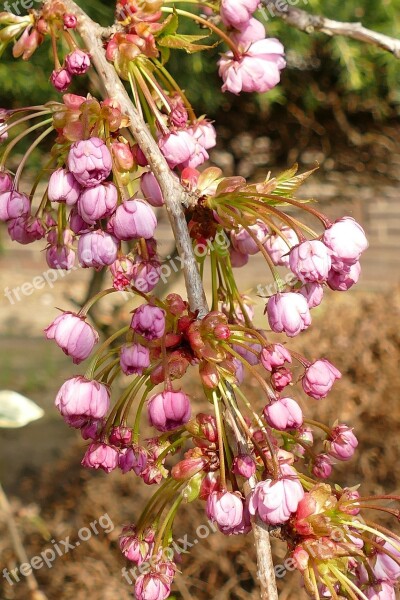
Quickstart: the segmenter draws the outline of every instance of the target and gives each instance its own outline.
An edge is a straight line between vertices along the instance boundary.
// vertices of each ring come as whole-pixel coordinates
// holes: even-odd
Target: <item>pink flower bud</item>
[[[81,187],[75,178],[72,173],[66,171],[65,169],[60,168],[55,171],[52,174],[49,181],[48,192],[48,197],[50,201],[67,203],[68,207],[74,205],[77,201],[81,192]]]
[[[208,518],[217,523],[219,528],[230,527],[236,527],[242,522],[243,516],[243,502],[238,494],[227,491],[222,491],[218,492],[212,492],[207,499],[206,512]]]
[[[296,336],[302,331],[308,328],[311,323],[311,318],[306,299],[298,293],[289,292],[287,293],[278,293],[272,296],[268,301],[266,309],[270,326],[273,331],[277,333],[284,332],[287,336],[292,337]]]
[[[46,260],[49,267],[55,269],[70,270],[73,268],[75,261],[75,253],[72,248],[73,240],[73,236],[71,230],[67,229],[63,233],[63,241],[62,245],[58,245],[58,235],[56,230],[51,231],[48,236],[49,245],[46,250]]]
[[[289,370],[284,367],[280,367],[274,371],[271,377],[271,382],[275,390],[279,392],[281,391],[292,382],[292,374]]]
[[[160,279],[160,270],[161,266],[158,260],[143,260],[139,258],[134,263],[132,269],[132,285],[141,292],[148,293],[154,289]]]
[[[188,422],[191,416],[191,407],[189,397],[183,392],[170,390],[155,395],[150,398],[147,405],[149,422],[153,426],[159,431],[169,431],[181,426]]]
[[[139,576],[136,580],[134,591],[136,600],[164,600],[170,596],[172,579],[166,575],[155,572],[151,572]]]
[[[223,23],[229,27],[233,27],[240,30],[248,25],[248,23],[253,13],[258,9],[259,0],[222,0],[221,5],[221,15]]]
[[[118,447],[122,447],[129,446],[132,441],[132,429],[128,427],[121,426],[117,426],[112,428],[109,436],[110,443]]]
[[[64,26],[69,29],[75,29],[77,25],[77,19],[75,15],[71,14],[65,14],[63,18]]]
[[[116,209],[118,198],[118,192],[116,186],[110,182],[106,182],[90,188],[85,188],[78,200],[78,211],[82,218],[89,224],[93,225],[99,220],[110,216]]]
[[[112,160],[111,155],[104,141],[96,137],[93,137],[89,139],[76,142],[72,144],[68,156],[68,166],[69,170],[83,187],[92,187],[104,181],[110,175],[112,168]]]
[[[111,147],[112,154],[115,163],[119,171],[129,171],[133,169],[134,165],[134,158],[130,147],[128,143],[118,142],[112,142]]]
[[[99,337],[97,333],[91,325],[84,318],[70,312],[65,312],[58,317],[44,330],[47,339],[54,339],[58,346],[62,349],[65,354],[72,357],[74,363],[78,364],[87,358],[90,354],[94,346],[98,341]]]
[[[328,455],[324,454],[319,454],[321,455],[316,456],[312,470],[313,475],[321,479],[327,479],[331,476],[332,472],[332,459]]]
[[[87,53],[79,49],[76,49],[66,56],[65,61],[66,67],[69,72],[74,75],[81,75],[86,73],[89,69],[91,64],[90,57]]]
[[[87,419],[102,419],[108,412],[110,405],[110,393],[108,387],[94,380],[89,380],[81,376],[77,376],[67,380],[61,387],[56,397],[55,404],[60,413],[66,420],[78,417],[84,417]]]
[[[163,337],[165,330],[165,311],[157,307],[147,304],[143,304],[134,311],[131,323],[131,327],[135,330],[136,333],[151,341]]]
[[[190,479],[202,471],[209,462],[209,460],[205,457],[200,456],[200,457],[193,456],[182,460],[175,464],[171,471],[171,476],[176,480],[186,480]]]
[[[234,249],[244,255],[253,255],[259,252],[260,250],[259,246],[264,244],[268,233],[267,227],[265,225],[261,220],[248,228],[252,235],[244,228],[240,227],[238,231],[233,231],[231,234],[231,240]],[[256,242],[257,239],[258,245]]]
[[[261,362],[265,369],[271,371],[279,367],[283,366],[286,361],[290,363],[292,362],[292,358],[290,352],[286,348],[286,347],[280,344],[273,344],[262,349],[261,355]]]
[[[88,421],[80,427],[82,439],[86,440],[90,439],[94,441],[98,439],[100,433],[104,423],[103,419],[96,420],[92,420]],[[76,419],[72,418],[72,422]],[[68,423],[68,419],[67,420]]]
[[[302,283],[310,283],[315,282],[320,283],[326,281],[331,267],[331,260],[328,248],[320,240],[312,240],[303,242],[293,247],[290,252],[289,257],[289,267]]]
[[[140,238],[149,239],[153,237],[157,224],[157,220],[153,210],[144,200],[138,199],[124,201],[122,205],[118,206],[116,211],[109,223],[109,230],[120,240],[128,241]]]
[[[68,221],[69,221],[69,226],[72,232],[77,235],[84,233],[87,233],[90,229],[89,225],[85,222],[79,214],[76,206],[71,209]]]
[[[361,266],[359,262],[356,263],[342,271],[336,271],[332,268],[329,273],[327,282],[329,286],[332,290],[339,291],[348,291],[351,287],[357,283],[361,274]]]
[[[330,456],[339,460],[344,461],[350,460],[353,456],[356,448],[358,445],[358,441],[356,437],[353,433],[353,429],[343,424],[342,425],[338,425],[332,429],[331,436],[331,440],[326,442],[327,451]]]
[[[273,263],[277,266],[282,266],[289,267],[289,253],[291,248],[296,244],[298,244],[299,240],[295,231],[287,226],[283,226],[280,230],[281,235],[274,233],[270,234],[264,244],[264,247],[270,256]]]
[[[164,200],[161,189],[154,175],[150,172],[145,172],[141,177],[140,184],[143,195],[146,201],[154,207],[159,207],[164,204]]]
[[[107,444],[94,442],[89,447],[85,454],[81,463],[85,468],[101,469],[108,473],[114,470],[118,467],[118,461],[119,457],[117,449]]]
[[[207,119],[203,119],[196,122],[190,129],[190,131],[196,140],[201,146],[207,150],[212,148],[216,146],[216,142],[217,134],[215,128],[212,123],[206,120]]]
[[[300,287],[299,293],[303,295],[306,298],[309,309],[315,308],[321,304],[324,294],[324,290],[323,286],[319,283],[308,283],[301,288]]]
[[[12,190],[13,184],[13,180],[10,174],[9,173],[4,171],[0,171],[0,195],[6,192],[8,192]]]
[[[63,101],[66,107],[74,111],[79,110],[83,103],[88,99],[83,96],[78,95],[70,93],[63,95]]]
[[[341,379],[341,374],[327,359],[321,359],[316,361],[306,368],[302,381],[303,388],[306,394],[316,399],[321,399],[327,396],[331,389],[336,379]]]
[[[282,398],[272,402],[264,408],[264,416],[268,424],[275,429],[282,431],[290,429],[296,429],[302,426],[303,422],[303,414],[301,409],[297,402],[290,398]]]
[[[118,242],[115,237],[100,230],[96,230],[82,235],[81,236],[78,243],[78,256],[80,264],[84,267],[92,267],[96,269],[99,269],[107,265],[111,265],[116,260],[118,251]]]
[[[129,528],[125,526],[119,539],[119,544],[122,554],[129,560],[135,563],[139,566],[144,562],[148,561],[151,555],[153,548],[153,540],[155,539],[149,541],[141,537],[139,538],[136,534],[136,529],[133,527]]]
[[[120,356],[121,369],[124,374],[129,375],[135,374],[136,375],[142,375],[144,369],[148,368],[150,364],[150,350],[146,347],[138,343],[122,346]]]
[[[173,125],[178,128],[184,128],[188,121],[188,113],[185,105],[180,94],[176,94],[169,99],[169,103],[171,110],[168,116],[169,122]]]
[[[27,216],[30,214],[31,207],[29,198],[24,194],[15,190],[0,194],[0,221],[8,221],[12,219],[17,219],[18,217]]]
[[[252,515],[258,514],[265,523],[272,525],[277,525],[282,524],[288,521],[292,514],[296,512],[298,505],[304,494],[303,488],[298,478],[297,472],[290,466],[286,464],[281,464],[280,468],[281,472],[281,479],[274,481],[270,479],[258,483],[250,497],[249,510]]]
[[[37,218],[27,218],[24,216],[9,221],[7,226],[10,237],[12,240],[24,245],[29,244],[33,242],[44,238],[46,233],[44,225],[41,219]]]
[[[235,248],[230,247],[229,250],[231,264],[233,268],[239,268],[244,266],[248,263],[249,259],[249,255],[247,254],[243,254],[234,249]]]
[[[232,469],[234,473],[248,479],[254,475],[256,471],[256,465],[252,457],[248,455],[239,455],[234,458]]]
[[[265,39],[266,33],[264,25],[258,20],[254,18],[250,18],[245,26],[234,32],[230,34],[231,39],[236,45],[240,46],[245,50],[247,50],[250,44],[260,40]]]
[[[195,141],[188,131],[184,130],[182,130],[164,135],[159,141],[159,146],[170,167],[174,168],[187,162],[196,154],[196,145]],[[194,165],[185,165],[190,166],[194,167]]]
[[[349,267],[358,261],[361,255],[368,247],[368,243],[363,228],[351,217],[346,216],[338,220],[326,230],[323,236],[323,242],[331,251],[332,266],[334,270],[341,271],[345,265]]]
[[[53,86],[57,91],[61,92],[65,92],[68,88],[72,81],[72,77],[68,70],[62,68],[57,70],[53,70],[52,75],[51,73],[50,81]]]
[[[219,67],[219,74],[223,81],[222,92],[228,91],[237,95],[242,91],[247,92],[256,92],[261,93],[269,91],[280,82],[280,72],[286,65],[284,58],[284,49],[279,40],[272,38],[255,41],[242,56],[238,61],[231,51],[226,52],[221,58],[218,63]]]

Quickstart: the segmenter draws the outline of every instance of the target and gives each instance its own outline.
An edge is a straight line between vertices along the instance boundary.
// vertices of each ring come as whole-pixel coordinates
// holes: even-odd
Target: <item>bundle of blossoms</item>
[[[383,504],[398,497],[365,498],[357,486],[345,489],[329,482],[336,462],[351,460],[359,444],[352,428],[340,420],[328,425],[307,418],[295,397],[303,393],[312,402],[324,400],[341,374],[327,357],[305,357],[291,349],[289,341],[312,325],[312,311],[323,302],[324,293],[348,291],[360,278],[360,257],[369,245],[361,225],[348,215],[332,222],[307,201],[295,198],[298,189],[311,172],[297,175],[297,167],[254,184],[241,177],[226,177],[214,166],[199,171],[216,141],[215,127],[204,115],[199,118],[167,68],[170,50],[201,51],[221,43],[219,66],[223,92],[266,92],[278,84],[285,64],[283,44],[268,37],[263,25],[255,16],[258,0],[223,0],[219,2],[193,2],[193,13],[161,0],[121,0],[116,7],[116,27],[103,31],[71,0],[48,0],[24,17],[0,13],[0,44],[12,45],[14,56],[29,59],[38,46],[50,40],[55,63],[49,81],[63,96],[44,105],[1,111],[3,152],[0,169],[0,220],[6,223],[11,239],[24,245],[43,239],[50,268],[70,270],[78,263],[82,268],[109,271],[110,284],[77,312],[62,312],[44,331],[76,364],[90,358],[86,371],[64,382],[54,403],[67,424],[80,431],[87,444],[81,464],[86,468],[125,473],[156,489],[137,522],[125,525],[120,536],[121,553],[134,565],[151,565],[135,581],[133,592],[137,600],[162,600],[169,596],[177,568],[173,550],[175,517],[183,503],[202,501],[206,514],[224,535],[245,535],[257,527],[268,541],[268,530],[278,531],[312,598],[393,600],[400,573],[400,536],[371,521],[368,510],[382,511],[398,518],[398,511]],[[189,299],[172,292],[164,298],[154,292],[163,267],[156,240],[157,220],[154,208],[167,211],[182,261]],[[239,290],[236,275],[256,253],[262,255],[277,292],[265,299],[265,317],[261,326],[254,324],[254,300]],[[137,305],[125,325],[102,342],[89,317],[91,306],[108,294],[128,293]],[[108,93],[103,99],[66,93],[73,79],[95,68]],[[30,190],[21,184],[25,166],[33,150],[45,139],[53,146]],[[24,135],[37,134],[13,175],[7,167],[10,154]],[[179,382],[187,372],[201,384],[209,409],[199,413],[188,386]],[[241,389],[245,376],[256,378],[263,404],[261,412]],[[200,25],[198,36],[178,33],[180,20],[188,18]],[[211,273],[210,305],[205,298],[202,280]],[[275,582],[270,581],[270,598],[277,598]],[[150,439],[142,431],[148,423],[154,430]],[[206,252],[193,252],[200,244]]]

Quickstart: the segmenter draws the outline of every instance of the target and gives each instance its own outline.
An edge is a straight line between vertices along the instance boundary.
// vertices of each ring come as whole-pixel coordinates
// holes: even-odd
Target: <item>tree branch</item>
[[[96,23],[72,0],[62,0],[67,10],[78,17],[78,31],[92,58],[93,63],[101,79],[108,96],[118,101],[122,110],[130,119],[129,129],[143,152],[162,190],[166,207],[176,241],[178,251],[181,258],[190,307],[193,311],[197,311],[200,318],[209,312],[208,305],[188,229],[183,208],[189,204],[190,198],[181,185],[178,179],[170,169],[144,121],[132,103],[112,64],[107,61],[101,40],[108,35],[110,28],[104,29]],[[276,583],[268,530],[257,523],[253,524],[259,569],[259,576],[262,600],[277,600]],[[45,0],[44,4],[50,4],[52,0]],[[239,429],[239,436],[243,436]]]
[[[371,30],[366,28],[359,22],[353,22],[349,23],[332,20],[322,16],[311,14],[301,9],[291,6],[281,0],[261,0],[264,7],[264,12],[268,11],[270,16],[274,15],[284,20],[287,24],[304,32],[310,34],[317,32],[321,32],[329,36],[341,35],[379,47],[393,54],[396,58],[400,58],[400,40]]]

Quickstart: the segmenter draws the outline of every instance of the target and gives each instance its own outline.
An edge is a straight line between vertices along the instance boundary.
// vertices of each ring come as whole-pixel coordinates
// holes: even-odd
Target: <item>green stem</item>
[[[223,438],[223,426],[219,404],[219,400],[216,393],[212,392],[212,397],[214,405],[216,422],[217,426],[218,442],[219,450],[220,466],[221,486],[222,490],[226,490],[226,483],[225,460]]]

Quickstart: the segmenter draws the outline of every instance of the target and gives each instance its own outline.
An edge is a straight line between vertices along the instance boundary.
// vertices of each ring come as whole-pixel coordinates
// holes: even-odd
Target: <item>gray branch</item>
[[[360,22],[341,22],[329,19],[323,16],[315,15],[311,14],[306,11],[290,5],[284,0],[262,0],[263,10],[269,17],[276,16],[284,20],[287,24],[308,34],[316,32],[321,32],[329,36],[345,36],[375,46],[379,47],[393,54],[396,58],[400,58],[400,40],[366,28]]]

